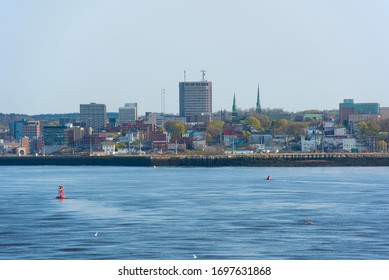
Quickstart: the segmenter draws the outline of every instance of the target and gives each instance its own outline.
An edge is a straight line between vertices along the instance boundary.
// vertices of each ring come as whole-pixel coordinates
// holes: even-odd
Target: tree
[[[262,115],[258,118],[262,127],[262,130],[264,130],[268,129],[271,125],[271,121],[268,116]]]
[[[164,126],[167,132],[169,132],[172,138],[177,138],[175,139],[182,137],[182,135],[186,133],[186,129],[184,124],[181,122],[173,120],[169,121],[167,121]]]
[[[277,120],[273,122],[273,130],[275,134],[286,134],[287,132],[289,121],[285,119],[277,119]]]
[[[249,116],[245,118],[242,122],[242,123],[246,123],[246,124],[254,127],[256,129],[254,130],[259,130],[261,128],[261,124],[259,120],[257,120],[259,119],[253,116]]]
[[[292,122],[286,126],[286,133],[295,137],[295,138],[303,134],[305,128],[309,127],[308,126],[306,123]]]
[[[213,119],[209,124],[206,130],[207,136],[207,140],[211,140],[212,138],[216,139],[220,138],[221,135],[223,131],[224,125],[225,124],[224,121]]]
[[[366,136],[376,136],[380,132],[381,128],[379,124],[372,120],[370,120],[366,122],[364,121],[360,122],[357,124],[357,128],[360,132]]]
[[[362,121],[357,124],[357,128],[362,134],[366,134],[366,132],[368,129],[367,123],[363,121]]]
[[[367,135],[371,136],[375,136],[379,133],[381,128],[379,124],[376,122],[372,120],[370,120],[367,122],[368,128]]]
[[[275,122],[275,127],[277,128],[281,128],[286,126],[287,124],[288,126],[289,121],[285,119],[277,119]]]
[[[388,148],[388,147],[387,143],[383,140],[380,140],[376,142],[376,151],[378,151],[387,152]]]
[[[381,128],[380,131],[387,132],[389,132],[389,119],[384,119],[379,122]]]

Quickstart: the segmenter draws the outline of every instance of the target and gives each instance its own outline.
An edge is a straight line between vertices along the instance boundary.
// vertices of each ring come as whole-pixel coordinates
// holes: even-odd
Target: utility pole
[[[92,147],[92,134],[88,135],[90,136],[90,156],[94,155],[93,154]]]
[[[161,90],[161,113],[164,114],[165,114],[165,90],[163,87]]]
[[[234,142],[235,136],[234,134],[232,138],[232,142],[233,152],[231,153],[235,154],[234,147]]]

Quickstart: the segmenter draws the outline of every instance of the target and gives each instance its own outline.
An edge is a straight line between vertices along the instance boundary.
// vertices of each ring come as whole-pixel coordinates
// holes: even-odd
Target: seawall
[[[288,154],[274,154],[246,155],[190,156],[186,155],[130,156],[94,156],[90,157],[86,156],[43,156],[9,157],[0,157],[0,166],[10,165],[17,166],[50,165],[75,166],[79,165],[92,166],[143,166],[147,167],[156,166],[179,167],[213,167],[236,166],[267,167],[314,167],[359,166],[389,166],[389,154],[383,153],[344,153],[340,154],[330,153],[326,154],[316,153],[292,153]]]

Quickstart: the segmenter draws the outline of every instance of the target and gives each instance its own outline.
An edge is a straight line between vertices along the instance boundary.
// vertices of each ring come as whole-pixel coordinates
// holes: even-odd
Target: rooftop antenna
[[[202,81],[205,81],[205,74],[206,70],[201,70],[202,74]]]
[[[184,82],[186,82],[186,70],[184,70]]]
[[[161,90],[161,113],[164,114],[165,112],[165,90],[163,87]]]

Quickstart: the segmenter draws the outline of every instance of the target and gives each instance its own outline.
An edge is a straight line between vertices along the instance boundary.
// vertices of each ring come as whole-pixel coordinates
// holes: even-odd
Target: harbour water
[[[37,259],[139,259],[143,260],[232,259],[279,259],[283,260],[324,259],[389,259],[389,167],[281,168],[181,168],[58,166],[0,166],[0,260]],[[56,198],[58,185],[64,185],[68,199],[60,200]],[[265,180],[268,175],[273,178],[269,181]]]

